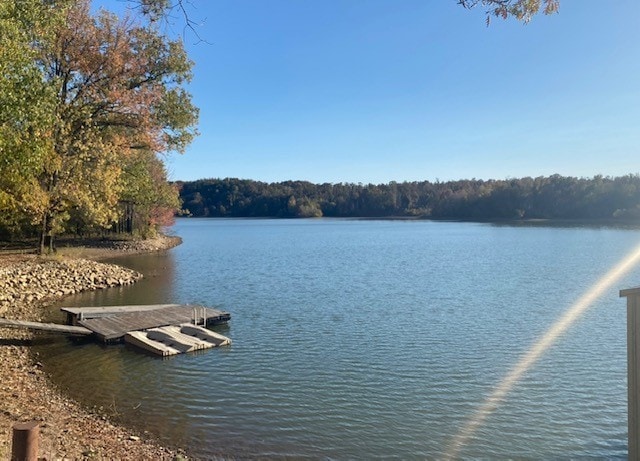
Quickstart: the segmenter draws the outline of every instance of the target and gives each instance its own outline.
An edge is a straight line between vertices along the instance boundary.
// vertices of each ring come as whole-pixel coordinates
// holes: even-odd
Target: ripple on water
[[[631,231],[580,228],[564,229],[532,228],[456,223],[348,221],[273,221],[179,220],[175,229],[185,242],[163,259],[131,258],[131,265],[167,267],[164,277],[153,277],[116,297],[119,303],[172,302],[200,302],[230,310],[233,321],[219,331],[235,340],[231,347],[162,360],[137,353],[126,347],[77,346],[62,340],[41,348],[44,364],[62,386],[91,405],[115,405],[125,421],[142,426],[169,441],[190,447],[195,455],[206,458],[224,454],[239,458],[362,459],[431,459],[443,456],[454,436],[526,350],[576,298],[637,241]],[[624,308],[615,291],[608,293],[530,370],[460,452],[469,459],[623,458],[626,453],[626,362]],[[640,274],[637,270],[619,285],[632,287]],[[73,299],[82,306],[83,297]]]

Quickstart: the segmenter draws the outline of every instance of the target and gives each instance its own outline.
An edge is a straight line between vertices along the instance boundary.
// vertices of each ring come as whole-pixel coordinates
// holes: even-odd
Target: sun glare
[[[598,298],[639,262],[640,258],[640,244],[612,268],[573,304],[522,357],[495,388],[479,409],[472,416],[453,439],[445,455],[445,459],[455,459],[477,430],[491,414],[523,376],[557,340]]]

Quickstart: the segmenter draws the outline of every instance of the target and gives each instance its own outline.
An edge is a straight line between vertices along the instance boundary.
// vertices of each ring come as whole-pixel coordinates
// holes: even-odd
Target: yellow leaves
[[[0,188],[0,212],[5,213],[15,211],[17,203],[12,195],[11,195],[4,190]]]
[[[6,0],[0,2],[0,159],[0,210],[12,210],[13,216],[50,218],[57,229],[63,229],[68,220],[87,226],[106,226],[116,217],[118,201],[124,198],[145,205],[140,207],[149,218],[154,208],[163,217],[177,206],[177,193],[167,184],[165,167],[155,154],[170,149],[183,150],[196,133],[197,110],[191,103],[191,96],[178,86],[189,79],[192,65],[179,41],[170,41],[153,26],[103,12],[93,15],[88,0],[57,0],[53,2],[38,0]],[[134,169],[137,176],[125,179]]]
[[[553,14],[558,12],[560,3],[559,0],[545,0],[545,4],[544,13],[547,14]]]
[[[525,23],[529,22],[535,14],[539,13],[541,9],[544,14],[553,14],[559,11],[560,0],[459,0],[459,3],[466,8],[471,8],[481,3],[484,6],[488,6],[486,21],[488,26],[492,15],[506,20],[510,15]]]

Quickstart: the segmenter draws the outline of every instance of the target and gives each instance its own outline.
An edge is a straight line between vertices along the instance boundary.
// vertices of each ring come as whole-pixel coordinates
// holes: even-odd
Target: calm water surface
[[[233,346],[165,359],[146,356],[121,345],[74,344],[60,337],[39,348],[47,370],[64,389],[87,405],[102,407],[123,421],[148,430],[166,441],[187,447],[200,458],[431,459],[444,456],[457,432],[533,342],[605,272],[640,242],[638,231],[598,228],[511,227],[488,224],[400,221],[314,220],[232,220],[182,219],[172,229],[185,243],[163,255],[147,255],[117,260],[146,274],[145,280],[134,286],[66,298],[64,305],[94,305],[173,302],[207,304],[231,311],[233,321],[217,330],[233,339]],[[626,371],[625,300],[618,297],[618,289],[640,285],[640,270],[636,270],[610,290],[581,318],[524,378],[461,451],[461,458],[626,458]]]

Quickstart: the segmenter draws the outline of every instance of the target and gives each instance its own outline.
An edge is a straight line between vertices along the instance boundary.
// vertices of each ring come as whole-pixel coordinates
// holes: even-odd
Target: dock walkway
[[[35,330],[39,330],[57,333],[61,333],[75,335],[89,335],[93,334],[93,331],[81,326],[74,326],[49,323],[45,323],[25,321],[0,318],[0,327],[23,328]]]

